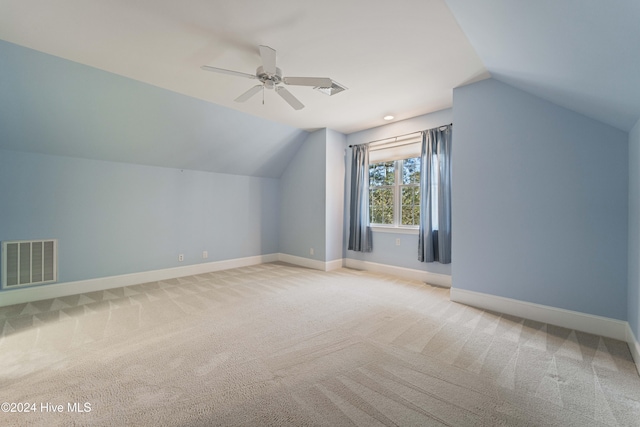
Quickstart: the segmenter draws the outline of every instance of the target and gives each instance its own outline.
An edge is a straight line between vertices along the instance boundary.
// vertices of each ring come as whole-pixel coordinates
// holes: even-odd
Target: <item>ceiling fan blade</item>
[[[214,67],[204,65],[200,68],[207,71],[210,71],[219,73],[232,75],[242,77],[253,79],[254,79],[258,78],[254,75],[249,74],[241,72],[230,70]]]
[[[277,86],[276,88],[276,92],[292,107],[296,110],[300,110],[304,108],[304,105],[296,98],[285,88],[281,86]]]
[[[283,82],[288,85],[308,86],[319,87],[331,87],[333,82],[330,78],[308,77],[284,77]]]
[[[260,54],[262,59],[263,67],[263,71],[268,74],[275,75],[276,73],[276,51],[268,46],[259,45]]]
[[[262,89],[263,89],[263,85],[256,85],[235,99],[236,102],[244,102],[246,101],[257,93]]]

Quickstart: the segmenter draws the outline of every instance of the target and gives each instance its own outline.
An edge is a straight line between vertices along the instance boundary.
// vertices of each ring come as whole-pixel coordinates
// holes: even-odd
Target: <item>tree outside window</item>
[[[370,164],[369,171],[370,223],[374,225],[413,227],[419,226],[420,212],[420,157],[415,157],[406,159],[382,162]]]

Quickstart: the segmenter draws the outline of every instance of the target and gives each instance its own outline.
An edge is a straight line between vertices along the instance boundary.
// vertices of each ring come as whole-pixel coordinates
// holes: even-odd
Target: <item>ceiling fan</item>
[[[309,86],[327,95],[332,95],[347,89],[330,78],[308,77],[282,77],[281,69],[276,67],[276,51],[270,47],[261,45],[259,47],[262,65],[257,68],[255,75],[205,65],[201,67],[203,70],[260,80],[261,83],[253,87],[234,100],[237,102],[245,102],[260,91],[266,89],[275,89],[276,93],[282,97],[288,104],[296,110],[300,110],[305,107],[301,102],[288,91],[282,84],[296,86]]]

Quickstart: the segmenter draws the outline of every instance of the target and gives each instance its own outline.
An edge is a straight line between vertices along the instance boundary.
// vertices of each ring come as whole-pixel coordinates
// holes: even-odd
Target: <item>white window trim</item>
[[[375,186],[379,188],[384,187],[394,187],[394,204],[393,208],[394,224],[387,224],[369,223],[369,226],[373,232],[397,233],[402,234],[419,234],[419,226],[403,225],[400,223],[401,219],[401,190],[403,186],[410,186],[402,183],[402,162],[405,158],[392,160],[394,163],[394,186]],[[373,164],[385,162],[385,160],[379,160],[381,161],[370,162],[369,165]]]

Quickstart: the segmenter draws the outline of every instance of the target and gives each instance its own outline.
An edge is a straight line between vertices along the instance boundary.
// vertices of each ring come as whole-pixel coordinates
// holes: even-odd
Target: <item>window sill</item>
[[[371,226],[372,232],[393,233],[398,234],[415,234],[415,235],[419,234],[419,228],[400,227],[386,226]]]

